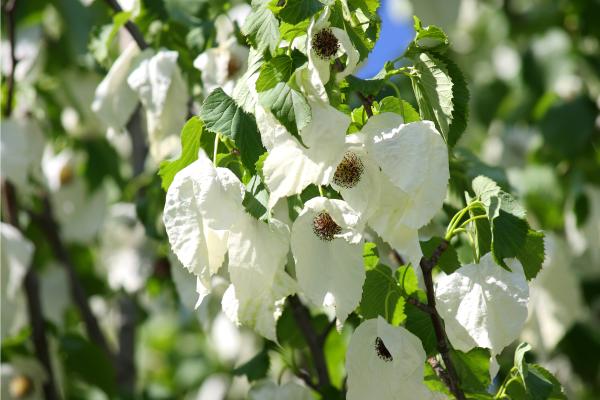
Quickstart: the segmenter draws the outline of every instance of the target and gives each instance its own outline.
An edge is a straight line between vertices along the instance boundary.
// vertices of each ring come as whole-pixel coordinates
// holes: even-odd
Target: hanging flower
[[[176,154],[180,151],[180,143],[179,134],[187,119],[188,111],[187,103],[188,97],[187,87],[177,63],[178,53],[174,51],[160,50],[153,57],[142,60],[127,78],[128,85],[138,96],[145,109],[149,141],[150,153],[155,162],[165,159]]]
[[[481,258],[480,263],[464,265],[450,275],[441,274],[435,285],[437,308],[444,321],[449,340],[456,349],[467,352],[475,347],[490,348],[493,355],[499,354],[503,349],[519,336],[527,317],[527,305],[529,298],[529,288],[520,263],[516,259],[506,260],[511,271],[507,271],[495,263],[490,252]]]
[[[256,110],[257,124],[261,133],[262,142],[269,152],[263,167],[265,182],[270,191],[269,208],[273,207],[280,198],[301,193],[309,184],[322,185],[327,184],[332,178],[336,167],[343,156],[345,135],[350,122],[349,116],[327,104],[317,102],[311,103],[312,120],[299,132],[305,147],[284,128],[270,112],[258,105]]]
[[[205,95],[207,95],[217,88],[222,88],[227,95],[231,95],[237,80],[243,75],[247,68],[247,64],[249,53],[248,47],[238,44],[237,39],[234,34],[234,21],[240,26],[250,12],[251,8],[246,4],[241,4],[234,7],[225,15],[218,16],[215,21],[217,47],[208,49],[199,55],[194,61],[194,67],[198,69],[202,72],[202,78]]]
[[[1,249],[1,290],[0,294],[1,300],[1,328],[2,338],[15,334],[27,323],[26,318],[26,308],[25,299],[22,290],[25,277],[33,256],[34,247],[32,243],[21,235],[19,231],[11,225],[4,223],[0,223]]]
[[[317,197],[308,201],[292,226],[292,235],[291,244],[296,265],[296,275],[300,287],[309,300],[316,304],[335,309],[338,325],[341,326],[349,314],[357,307],[360,302],[365,275],[362,256],[362,225],[358,214],[344,201]]]
[[[43,366],[35,358],[27,358],[20,356],[12,356],[9,362],[0,364],[1,390],[1,399],[15,399],[38,400],[44,399],[43,386],[47,380],[48,376]]]
[[[313,400],[314,398],[310,390],[306,387],[293,382],[289,382],[280,386],[270,381],[263,381],[255,384],[248,394],[249,400]]]
[[[447,148],[441,136],[430,121],[423,121],[404,124],[401,116],[394,113],[384,113],[371,117],[359,133],[346,136],[347,148],[342,160],[338,165],[332,179],[332,184],[342,196],[381,237],[401,253],[406,255],[413,266],[418,266],[422,254],[419,243],[418,229],[427,224],[441,207],[445,196],[449,174]]]
[[[101,186],[90,193],[86,183],[82,177],[77,175],[77,168],[83,157],[67,149],[56,154],[50,145],[45,150],[42,159],[42,170],[49,190],[50,200],[53,207],[54,215],[61,228],[61,235],[66,242],[87,243],[94,238],[102,226],[107,206],[107,193]]]
[[[426,354],[421,343],[420,339],[404,328],[390,325],[381,316],[376,319],[367,320],[358,326],[350,340],[346,356],[346,367],[348,375],[348,391],[347,400],[381,399],[392,400],[417,399],[430,399],[433,395],[429,389],[423,383]]]

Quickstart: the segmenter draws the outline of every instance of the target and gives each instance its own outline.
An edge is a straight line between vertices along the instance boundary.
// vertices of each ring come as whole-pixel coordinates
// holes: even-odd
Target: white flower
[[[241,4],[232,8],[227,15],[220,15],[215,20],[217,47],[208,49],[199,55],[194,61],[194,66],[202,72],[202,78],[205,94],[208,94],[218,87],[222,88],[226,94],[231,95],[236,82],[246,70],[249,53],[248,47],[237,44],[237,39],[234,35],[234,21],[241,25],[250,11],[250,7],[246,4]]]
[[[1,120],[0,150],[1,170],[2,177],[8,180],[20,189],[27,190],[27,186],[29,174],[38,174],[44,143],[44,137],[38,126],[32,120],[21,118],[9,118]]]
[[[279,386],[270,381],[263,381],[255,384],[248,394],[249,400],[313,400],[314,398],[310,390],[306,387],[293,382],[289,382],[283,385]]]
[[[308,58],[308,68],[311,77],[311,81],[324,85],[328,83],[330,79],[331,69],[333,62],[342,56],[346,57],[344,68],[336,74],[336,81],[340,81],[355,70],[359,60],[359,53],[354,47],[346,31],[336,27],[331,27],[329,20],[331,8],[326,7],[322,14],[316,19],[312,19],[308,31],[306,46]]]
[[[426,354],[421,343],[420,339],[402,327],[395,327],[389,324],[382,318],[377,319],[371,319],[364,322],[356,329],[350,340],[346,356],[346,367],[348,375],[348,400],[382,399],[391,400],[418,399],[432,399],[432,392],[423,384]]]
[[[346,136],[347,147],[345,154],[332,179],[332,183],[342,196],[380,236],[399,252],[406,255],[413,266],[418,266],[422,254],[419,243],[418,229],[427,224],[442,205],[445,197],[449,175],[447,148],[441,136],[430,121],[424,121],[404,124],[401,116],[394,113],[383,113],[370,118],[360,133]]]
[[[26,358],[21,356],[11,357],[10,362],[0,364],[0,374],[1,380],[0,391],[2,399],[15,399],[38,400],[44,399],[43,389],[43,385],[48,378],[47,374],[43,366],[35,358]]]
[[[291,244],[296,265],[296,275],[301,288],[311,302],[335,309],[339,327],[358,305],[362,295],[362,288],[365,277],[362,255],[362,226],[358,214],[344,201],[317,197],[308,201],[293,224]]]
[[[53,207],[54,215],[61,228],[61,234],[64,239],[69,242],[86,243],[92,240],[101,228],[106,210],[107,195],[105,190],[101,187],[90,193],[85,180],[76,174],[78,163],[82,158],[67,149],[56,154],[49,145],[45,150],[42,160],[42,170],[47,184],[50,190],[50,201]]]
[[[118,132],[122,132],[138,104],[138,95],[127,85],[127,78],[142,60],[149,58],[152,54],[152,50],[147,50],[141,53],[136,43],[131,43],[120,55],[113,64],[106,76],[98,86],[91,107],[96,114],[108,127],[112,128]]]
[[[271,113],[258,106],[256,110],[257,122],[261,135],[262,141],[269,153],[264,163],[263,171],[265,178],[265,182],[270,191],[269,208],[273,207],[280,198],[301,193],[309,184],[326,185],[332,178],[336,167],[342,158],[345,146],[344,142],[346,131],[350,123],[349,116],[327,104],[311,102],[312,120],[299,132],[305,147],[280,124]]]
[[[117,203],[110,207],[102,232],[100,249],[101,263],[107,275],[109,286],[114,290],[123,289],[129,293],[136,292],[142,288],[151,273],[152,255],[145,234],[144,228],[137,218],[134,204],[126,203]]]
[[[530,288],[529,316],[522,337],[538,351],[550,353],[573,324],[585,316],[585,309],[578,280],[571,267],[570,259],[566,244],[556,236],[551,234],[546,234],[545,239],[546,260],[541,271],[533,281]]]
[[[155,55],[148,59],[143,59],[127,78],[127,83],[137,94],[145,109],[151,156],[156,162],[177,154],[180,149],[180,132],[187,119],[188,109],[187,105],[188,99],[187,86],[183,79],[181,72],[177,64],[178,53],[174,51],[159,50]]]
[[[210,286],[210,277],[216,273],[224,262],[229,232],[234,223],[244,217],[242,202],[245,190],[243,186],[231,171],[225,168],[216,168],[201,149],[197,160],[177,173],[167,192],[163,219],[172,249],[184,267],[199,277],[205,286]]]
[[[519,336],[527,317],[527,305],[529,298],[529,288],[520,263],[515,259],[508,260],[507,264],[512,272],[505,270],[494,262],[492,255],[488,253],[482,257],[479,264],[466,264],[450,275],[441,274],[435,286],[438,310],[444,321],[449,340],[456,349],[466,352],[475,347],[490,348],[492,355],[499,354],[503,349]]]
[[[1,282],[1,290],[0,294],[1,300],[1,334],[2,338],[15,334],[27,323],[26,318],[26,309],[25,298],[22,289],[25,277],[33,256],[34,247],[32,243],[21,235],[21,234],[14,226],[4,223],[0,223],[1,249]]]
[[[40,294],[41,302],[44,318],[51,321],[58,327],[63,326],[64,320],[64,314],[71,304],[69,281],[66,271],[62,264],[52,263],[39,272]]]

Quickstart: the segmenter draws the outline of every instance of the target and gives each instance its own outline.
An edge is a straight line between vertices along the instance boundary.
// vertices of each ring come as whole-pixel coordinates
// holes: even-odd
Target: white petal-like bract
[[[507,264],[512,271],[507,271],[494,262],[492,255],[488,253],[482,257],[478,264],[469,264],[463,266],[450,275],[442,274],[435,284],[438,311],[444,320],[449,340],[456,349],[467,352],[475,347],[490,348],[493,355],[499,354],[503,349],[519,336],[528,314],[527,305],[529,298],[529,288],[520,263],[515,259],[508,260]]]

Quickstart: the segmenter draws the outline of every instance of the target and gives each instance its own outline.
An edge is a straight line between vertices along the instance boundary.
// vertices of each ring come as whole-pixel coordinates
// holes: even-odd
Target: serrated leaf
[[[418,121],[422,120],[421,119],[418,112],[414,108],[411,104],[404,100],[392,96],[388,96],[379,101],[379,113],[388,112],[394,112],[402,116],[404,120],[404,123],[408,123]]]
[[[285,22],[281,23],[280,27],[280,31],[281,39],[291,42],[296,38],[306,34],[311,20],[306,20],[296,24],[290,24]]]
[[[463,389],[469,392],[485,392],[490,384],[491,380],[489,372],[490,354],[489,349],[475,348],[466,353],[457,350],[451,349],[450,354]]]
[[[302,143],[299,132],[311,121],[311,109],[305,97],[298,91],[285,82],[280,82],[272,88],[259,93],[259,101],[266,109],[270,110],[279,122],[295,137]]]
[[[460,267],[460,263],[455,248],[451,245],[449,245],[439,258],[437,265],[441,270],[447,274],[451,274]],[[421,249],[425,258],[430,258],[435,250],[439,245],[443,239],[439,237],[434,237],[424,242],[420,242]]]
[[[287,82],[291,75],[292,71],[292,58],[287,55],[278,55],[262,65],[259,76],[256,82],[256,91],[261,92],[271,89],[281,82]]]
[[[387,321],[391,322],[393,318],[396,306],[401,295],[401,290],[389,267],[379,264],[374,268],[367,271],[365,281],[363,285],[363,295],[359,306],[360,314],[366,319],[376,318],[378,316],[384,317]]]
[[[197,117],[192,117],[184,126],[181,133],[181,144],[182,152],[178,159],[162,161],[159,168],[158,174],[161,178],[161,185],[164,190],[167,191],[175,176],[179,171],[197,159],[201,143],[201,138],[204,128],[202,121]]]
[[[545,257],[544,237],[544,233],[536,231],[530,229],[527,233],[525,242],[518,254],[517,257],[521,263],[527,280],[533,280],[541,270]]]
[[[405,313],[407,317],[405,325],[406,329],[417,336],[421,341],[428,357],[437,353],[437,341],[432,323],[429,315],[408,302],[405,306]]]
[[[282,21],[292,24],[296,24],[305,20],[311,17],[325,7],[319,0],[287,0],[284,5],[280,10],[278,14]]]
[[[533,372],[537,375],[543,377],[544,379],[552,384],[552,390],[549,394],[547,398],[549,400],[566,400],[567,398],[560,383],[554,375],[541,366],[537,364],[528,364],[528,369]]]
[[[502,210],[499,210],[499,215],[491,220],[492,229],[492,253],[496,262],[503,267],[509,269],[503,259],[517,257],[524,245],[529,229],[528,222]]]
[[[456,144],[466,129],[468,121],[469,101],[470,96],[467,84],[461,71],[457,65],[451,60],[448,57],[439,55],[438,57],[444,62],[453,85],[452,88],[452,100],[453,104],[452,121],[449,128],[448,137],[448,144],[451,148]]]
[[[254,116],[245,112],[221,88],[217,88],[206,98],[200,111],[200,116],[204,122],[207,129],[215,133],[221,134],[231,138],[239,149],[242,161],[245,167],[253,173],[255,170],[255,164],[259,157],[265,152],[256,123]]]
[[[258,380],[264,378],[267,374],[270,367],[270,361],[267,350],[265,348],[261,351],[251,359],[245,363],[238,367],[233,370],[233,374],[237,376],[245,375],[250,382]]]
[[[252,0],[252,11],[247,17],[241,30],[244,35],[248,36],[254,47],[262,53],[268,49],[272,54],[278,46],[280,37],[279,28],[279,23],[272,10],[268,7],[270,0]]]
[[[415,59],[415,64],[416,74],[411,75],[411,80],[419,108],[420,114],[423,119],[430,120],[434,122],[447,141],[449,129],[452,119],[453,105],[452,101],[453,97],[452,88],[453,85],[445,64],[428,53],[419,53]]]
[[[430,25],[423,28],[420,19],[415,16],[414,21],[415,37],[411,45],[412,45],[424,51],[431,50],[440,51],[444,51],[447,47],[449,43],[448,37],[442,29],[434,25]]]

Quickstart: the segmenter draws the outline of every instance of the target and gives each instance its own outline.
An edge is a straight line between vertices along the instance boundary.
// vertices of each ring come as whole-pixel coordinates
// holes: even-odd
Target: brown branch
[[[287,298],[291,307],[293,315],[307,343],[312,356],[318,379],[318,384],[316,385],[321,393],[331,384],[324,353],[323,344],[324,338],[317,333],[312,325],[309,311],[305,305],[300,300],[296,294]]]
[[[33,265],[30,265],[24,279],[24,289],[27,305],[28,316],[31,327],[31,333],[36,357],[39,361],[46,371],[47,379],[44,383],[42,388],[45,400],[54,400],[59,398],[54,377],[54,374],[49,352],[49,347],[46,334],[46,329],[40,297],[39,283],[38,278]],[[18,205],[14,186],[8,182],[4,182],[2,186],[4,198],[3,204],[5,212],[4,213],[7,222],[19,230],[18,211]]]
[[[7,78],[7,89],[5,106],[3,111],[6,118],[11,116],[13,108],[13,102],[15,86],[15,72],[18,60],[16,58],[15,48],[16,38],[16,30],[14,14],[16,0],[10,0],[2,7],[6,17],[6,25],[8,40],[10,44],[10,62],[11,64],[9,74]]]
[[[372,108],[373,100],[372,96],[367,96],[361,93],[362,92],[357,92],[357,94],[363,105],[366,113],[369,118],[373,116]]]
[[[47,197],[43,197],[43,214],[30,213],[33,221],[37,223],[46,237],[55,256],[65,268],[67,273],[72,298],[78,309],[85,326],[88,335],[91,341],[97,345],[108,357],[114,363],[115,360],[97,320],[90,307],[85,290],[79,279],[76,269],[69,252],[59,236],[59,226],[54,218],[50,202]]]
[[[135,25],[132,21],[128,20],[125,24],[126,29],[137,44],[140,49],[143,50],[149,47],[148,43],[146,42],[142,33],[139,29],[137,25]],[[117,14],[123,11],[117,0],[104,0]]]
[[[432,314],[434,312],[433,311],[428,304],[423,303],[416,298],[414,297],[407,297],[406,300],[408,303],[416,307],[420,310],[428,314]]]
[[[450,356],[450,349],[442,320],[436,308],[436,304],[432,273],[433,269],[439,260],[440,257],[450,244],[446,241],[442,241],[434,251],[429,259],[422,258],[420,262],[426,289],[427,300],[427,304],[431,312],[429,313],[434,329],[435,334],[437,341],[437,348],[444,362],[446,372],[445,381],[451,392],[458,400],[464,400],[466,398],[461,388],[457,373]]]

